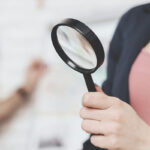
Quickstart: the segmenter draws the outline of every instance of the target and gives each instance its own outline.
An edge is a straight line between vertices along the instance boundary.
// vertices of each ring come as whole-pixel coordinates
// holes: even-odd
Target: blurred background
[[[111,39],[117,24],[122,14],[132,7],[149,2],[149,0],[92,0],[10,0],[0,0],[0,99],[2,99],[10,94],[21,85],[24,79],[26,67],[34,58],[41,58],[48,66],[48,70],[38,85],[29,103],[23,107],[4,125],[0,125],[0,150],[19,150],[17,149],[25,150],[79,150],[82,148],[82,144],[89,136],[81,130],[81,120],[79,116],[79,111],[81,107],[81,97],[87,90],[82,75],[74,71],[64,64],[60,58],[57,55],[52,45],[50,34],[53,26],[65,18],[75,18],[87,24],[99,37],[104,47],[106,55],[109,45]],[[106,77],[106,61],[102,67],[93,74],[94,81],[100,86]]]

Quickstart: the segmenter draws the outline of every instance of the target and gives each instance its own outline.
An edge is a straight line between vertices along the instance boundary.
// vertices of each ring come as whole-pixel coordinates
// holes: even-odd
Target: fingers
[[[119,135],[119,131],[121,130],[121,126],[120,124],[113,121],[105,121],[89,120],[83,120],[82,122],[82,126],[81,126],[84,131],[91,134],[104,135]]]
[[[109,95],[108,97],[106,94],[99,92],[90,92],[86,94],[85,94],[82,99],[82,105],[85,107],[100,109],[107,109],[112,106],[113,103],[112,100],[109,99]]]
[[[96,121],[108,120],[109,116],[107,115],[110,115],[106,112],[104,111],[106,110],[93,109],[85,107],[83,107],[80,111],[80,117],[84,119],[91,120],[98,120]]]
[[[118,149],[121,136],[124,132],[124,131],[122,127],[122,122],[123,114],[124,114],[122,110],[125,106],[123,102],[119,99],[114,97],[108,96],[105,93],[101,92],[92,92],[85,94],[82,99],[82,103],[83,107],[80,112],[80,116],[83,118],[82,125],[82,129],[88,133],[93,134],[91,138],[91,143],[95,146],[101,148],[112,150],[114,149]],[[97,90],[100,90],[97,86]]]
[[[105,130],[103,125],[102,127],[100,121],[90,120],[83,120],[82,123],[82,129],[88,133],[97,134],[104,134],[104,133]]]
[[[116,144],[118,144],[115,139],[115,138],[107,136],[99,135],[92,135],[91,138],[91,143],[95,146],[101,148],[114,150],[118,149],[118,145]]]
[[[108,121],[104,121],[88,120],[83,120],[82,123],[82,129],[86,132],[91,134],[104,135],[109,135],[113,133],[115,131],[113,131],[117,126],[114,122]]]
[[[95,146],[101,148],[112,150],[118,150],[122,149],[120,145],[123,145],[121,144],[122,142],[122,137],[117,137],[113,135],[109,136],[97,135],[92,135],[90,141],[91,139],[91,143]]]
[[[94,135],[90,137],[92,138],[90,139],[92,144],[97,147],[103,148],[107,148],[108,140],[106,136],[100,135],[102,136],[98,135]]]

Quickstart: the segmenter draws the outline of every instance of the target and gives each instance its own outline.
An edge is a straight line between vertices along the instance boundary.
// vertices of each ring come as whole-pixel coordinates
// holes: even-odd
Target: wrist
[[[36,84],[32,82],[28,81],[26,81],[23,85],[22,87],[30,94],[33,92],[36,86]]]
[[[24,87],[22,87],[18,89],[16,93],[20,96],[21,100],[22,98],[23,100],[28,98],[30,94]]]

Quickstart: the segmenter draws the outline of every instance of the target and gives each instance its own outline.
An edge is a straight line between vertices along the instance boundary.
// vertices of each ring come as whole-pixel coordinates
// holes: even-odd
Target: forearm
[[[12,116],[18,109],[23,103],[25,103],[27,97],[25,96],[17,90],[17,91],[13,93],[10,97],[5,100],[0,102],[0,122]]]

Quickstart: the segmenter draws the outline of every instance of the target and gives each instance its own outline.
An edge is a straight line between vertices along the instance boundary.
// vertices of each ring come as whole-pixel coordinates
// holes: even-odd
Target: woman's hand
[[[101,92],[92,92],[84,95],[82,100],[83,106],[83,107],[80,112],[80,116],[83,118],[82,127],[86,132],[93,134],[95,134],[91,136],[91,142],[94,146],[111,150],[150,150],[150,128],[136,113],[131,106],[117,98],[109,96]]]

